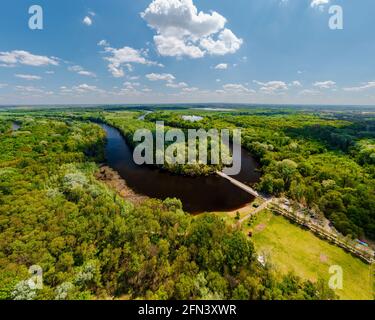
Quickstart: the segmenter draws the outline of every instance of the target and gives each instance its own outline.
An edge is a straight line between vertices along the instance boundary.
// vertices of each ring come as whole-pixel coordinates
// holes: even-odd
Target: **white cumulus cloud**
[[[239,84],[235,84],[229,83],[231,84],[227,84],[223,85],[223,88],[225,92],[236,93],[255,93],[255,91],[244,86],[245,85]]]
[[[105,47],[104,52],[108,55],[104,59],[109,62],[108,66],[108,70],[111,72],[114,77],[122,77],[125,75],[124,70],[125,66],[128,70],[132,70],[132,64],[155,65],[162,67],[162,65],[158,63],[148,60],[146,56],[147,55],[146,51],[142,50],[137,50],[131,47],[125,46],[125,47],[118,49],[110,47]]]
[[[104,39],[102,40],[101,40],[96,44],[99,46],[108,47],[109,45],[108,41]]]
[[[228,64],[224,63],[219,63],[221,64],[216,65],[215,68],[216,69],[220,70],[224,70],[228,68]]]
[[[91,26],[93,22],[91,18],[89,16],[85,16],[82,22],[84,22],[82,23],[88,26]]]
[[[292,81],[289,85],[289,86],[296,87],[301,87],[302,85],[300,81],[294,80],[296,81]]]
[[[140,16],[158,33],[154,37],[154,41],[159,54],[166,56],[180,57],[185,56],[192,58],[200,58],[207,54],[216,55],[222,55],[236,52],[240,47],[244,40],[237,38],[233,32],[225,27],[227,21],[225,17],[214,11],[207,13],[198,10],[192,0],[153,0],[151,3]]]
[[[279,93],[284,91],[288,90],[288,86],[285,82],[281,81],[276,81],[262,82],[254,80],[253,82],[261,86],[259,90],[264,93],[269,94]]]
[[[32,80],[40,80],[41,78],[40,76],[25,74],[15,74],[15,77],[20,78],[22,79],[31,81]]]
[[[22,50],[15,50],[8,52],[0,52],[0,62],[7,66],[11,66],[19,64],[23,65],[34,66],[45,66],[52,65],[57,66],[59,63],[57,58],[31,54],[30,52]]]
[[[184,82],[180,82],[178,83],[167,83],[166,86],[172,88],[186,88],[188,85]]]
[[[183,88],[182,91],[184,93],[188,93],[195,92],[199,90],[199,88],[195,87],[189,87],[187,88]]]
[[[39,96],[48,95],[46,96],[53,94],[53,92],[51,91],[47,91],[41,88],[39,88],[32,86],[26,86],[18,85],[20,86],[15,86],[14,89],[18,92],[16,93],[22,95],[27,96]]]
[[[370,89],[375,89],[375,81],[372,81],[368,82],[356,87],[349,87],[343,88],[344,91],[355,92],[359,92],[364,91]]]
[[[225,30],[221,31],[216,40],[211,37],[204,38],[200,41],[200,45],[209,53],[215,55],[224,55],[230,53],[234,53],[242,46],[243,40],[236,37],[232,31],[228,29],[223,29]]]
[[[93,92],[100,93],[105,92],[101,89],[100,89],[93,85],[89,85],[85,83],[83,84],[82,84],[75,86],[72,87],[72,90],[78,93],[88,93]]]
[[[96,77],[96,74],[92,72],[86,70],[82,67],[78,65],[75,65],[73,66],[68,67],[69,72],[70,71],[75,72],[78,74],[83,76]]]
[[[175,78],[172,74],[164,73],[161,74],[157,73],[146,74],[146,78],[151,81],[163,81],[172,82],[176,79]]]
[[[327,81],[316,82],[312,85],[320,89],[328,89],[333,88],[336,84],[336,82],[329,80]]]

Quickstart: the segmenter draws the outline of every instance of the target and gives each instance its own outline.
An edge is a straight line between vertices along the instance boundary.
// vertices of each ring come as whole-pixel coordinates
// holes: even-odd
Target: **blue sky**
[[[215,102],[324,104],[375,104],[375,20],[372,14],[375,10],[375,0],[182,0],[66,0],[62,1],[42,0],[3,0],[1,7],[0,32],[0,104],[136,103]],[[330,18],[329,7],[339,4],[343,10],[344,30],[331,30],[327,24]],[[31,30],[28,25],[31,16],[28,12],[30,5],[40,5],[43,10],[43,30]]]

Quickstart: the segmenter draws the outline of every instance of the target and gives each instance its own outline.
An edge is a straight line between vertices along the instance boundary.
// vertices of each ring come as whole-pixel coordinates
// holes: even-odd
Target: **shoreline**
[[[106,164],[99,165],[99,171],[95,175],[96,179],[104,183],[113,190],[124,199],[129,201],[134,204],[138,204],[150,198],[149,197],[137,193],[127,185],[126,181],[121,177],[119,173]]]

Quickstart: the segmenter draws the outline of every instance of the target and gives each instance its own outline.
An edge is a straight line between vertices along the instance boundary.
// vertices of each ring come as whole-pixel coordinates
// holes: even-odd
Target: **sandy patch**
[[[129,201],[135,204],[141,203],[143,201],[147,199],[147,197],[136,193],[130,188],[127,185],[124,179],[122,179],[118,173],[110,167],[106,166],[102,166],[96,176],[97,179],[104,182],[108,186],[112,189],[116,191],[120,196]]]
[[[324,254],[320,254],[320,261],[323,263],[327,263],[328,261],[328,256],[327,256]]]
[[[261,232],[266,228],[266,224],[262,224],[264,223],[257,225],[255,228],[255,229],[257,232]]]

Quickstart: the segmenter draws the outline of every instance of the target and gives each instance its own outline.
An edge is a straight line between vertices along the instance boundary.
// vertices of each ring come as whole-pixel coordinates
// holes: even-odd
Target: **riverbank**
[[[143,195],[138,194],[135,192],[127,185],[125,180],[121,178],[118,172],[106,165],[102,165],[98,171],[95,176],[98,180],[103,182],[123,198],[130,202],[134,204],[139,204],[149,198]]]

